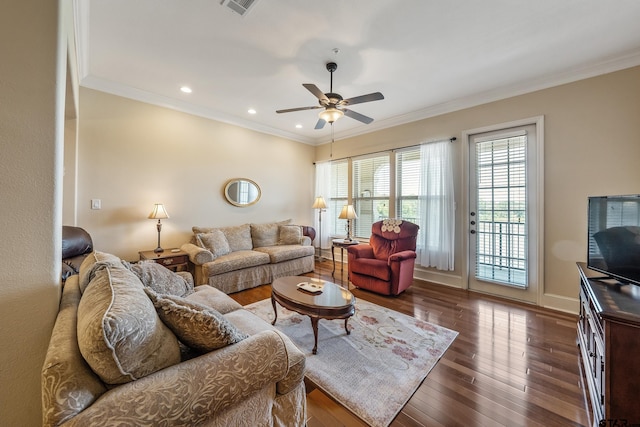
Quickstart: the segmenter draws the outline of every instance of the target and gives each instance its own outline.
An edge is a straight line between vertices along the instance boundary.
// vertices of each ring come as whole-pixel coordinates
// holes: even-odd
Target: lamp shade
[[[353,206],[354,205],[344,205],[340,213],[338,218],[341,219],[356,219],[358,218]]]
[[[155,204],[153,209],[151,213],[149,214],[148,218],[151,219],[165,219],[169,218],[169,215],[166,210],[162,203],[158,203],[160,204]]]
[[[319,117],[329,123],[333,123],[344,115],[344,112],[334,107],[329,107],[319,113]]]
[[[319,197],[316,197],[312,207],[314,209],[326,209],[327,207],[326,203],[323,197],[321,196],[317,196]]]

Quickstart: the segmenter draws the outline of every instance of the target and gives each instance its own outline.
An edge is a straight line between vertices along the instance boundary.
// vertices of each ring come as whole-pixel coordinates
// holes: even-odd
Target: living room
[[[66,47],[74,44],[59,33],[58,16],[71,21],[70,4],[44,5],[31,1],[16,2],[2,17],[2,72],[13,84],[0,86],[3,159],[3,261],[0,297],[0,338],[7,344],[0,353],[3,407],[15,408],[0,415],[0,425],[38,425],[40,421],[40,369],[57,309],[59,291],[60,225],[74,222],[90,231],[98,248],[134,261],[138,251],[154,248],[157,239],[154,223],[146,218],[154,203],[163,202],[172,217],[163,221],[162,246],[177,247],[188,240],[192,225],[219,226],[291,218],[301,224],[313,224],[317,213],[310,207],[315,196],[313,162],[408,146],[440,138],[458,137],[455,147],[457,165],[461,165],[465,143],[460,137],[466,130],[544,115],[544,277],[540,305],[569,312],[577,312],[578,277],[574,262],[586,258],[586,204],[588,195],[638,193],[640,144],[640,67],[631,59],[624,69],[459,110],[367,134],[336,140],[334,144],[310,145],[114,95],[77,86],[77,103],[66,110],[77,110],[65,124],[72,135],[77,124],[77,147],[74,137],[63,143],[65,83]],[[221,192],[227,179],[244,176],[260,183],[263,194],[259,204],[242,210],[226,203]],[[464,280],[463,263],[457,261],[455,270],[446,274],[427,271],[417,273],[434,281],[462,288]],[[457,233],[456,260],[465,258],[461,235]],[[465,219],[459,209],[456,214],[456,227],[462,230]],[[91,210],[90,199],[101,199],[103,209]],[[458,170],[457,189],[462,189],[462,173]],[[456,191],[458,206],[463,206],[461,191]]]

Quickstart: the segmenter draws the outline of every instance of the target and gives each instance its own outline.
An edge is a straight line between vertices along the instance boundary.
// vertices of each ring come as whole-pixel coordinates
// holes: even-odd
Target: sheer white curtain
[[[428,143],[421,145],[421,177],[419,197],[420,203],[420,224],[421,230],[418,245],[421,249],[418,260],[421,265],[428,267],[434,267],[440,270],[454,270],[455,205],[453,185],[452,142],[446,141]]]
[[[331,187],[331,162],[328,161],[324,162],[316,162],[315,197],[322,196],[328,206],[330,205]],[[320,231],[318,212],[315,212],[314,227],[317,233],[316,247],[328,248],[328,237],[331,231],[334,227],[332,215],[327,215],[326,209],[322,214],[322,230]]]

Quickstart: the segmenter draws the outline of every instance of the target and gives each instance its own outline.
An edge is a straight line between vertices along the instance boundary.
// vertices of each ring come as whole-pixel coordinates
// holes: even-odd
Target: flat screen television
[[[608,196],[588,197],[588,251],[587,264],[588,268],[598,271],[619,282],[640,285],[640,195],[628,195],[624,196]]]

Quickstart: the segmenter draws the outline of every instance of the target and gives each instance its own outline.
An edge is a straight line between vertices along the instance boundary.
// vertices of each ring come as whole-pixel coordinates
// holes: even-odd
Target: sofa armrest
[[[375,258],[372,246],[365,244],[360,244],[356,245],[347,247],[347,251],[349,255],[355,258]]]
[[[237,343],[167,368],[143,378],[117,387],[104,394],[91,406],[72,419],[74,425],[102,425],[105,419],[116,425],[151,425],[161,422],[166,426],[179,425],[198,425],[216,417],[226,409],[246,400],[255,393],[271,384],[275,384],[286,376],[288,368],[287,353],[283,339],[274,331],[264,331]]]
[[[191,262],[197,265],[202,265],[215,259],[214,255],[209,250],[200,247],[191,243],[184,243],[180,249],[188,254]]]
[[[408,250],[404,251],[403,251],[395,253],[390,256],[388,261],[390,265],[393,262],[400,262],[404,260],[411,259],[415,259],[417,256],[416,252]]]

